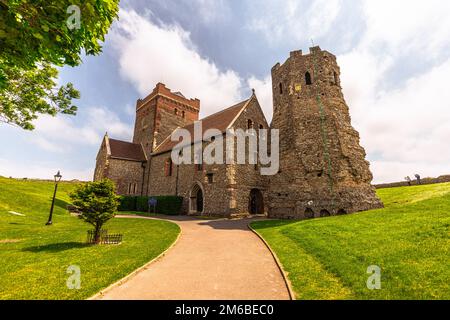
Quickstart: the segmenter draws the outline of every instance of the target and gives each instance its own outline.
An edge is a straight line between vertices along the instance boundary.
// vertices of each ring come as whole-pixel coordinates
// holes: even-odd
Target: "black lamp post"
[[[55,176],[54,174],[55,186],[54,191],[50,213],[48,221],[46,224],[47,225],[52,225],[52,218],[54,206],[57,189],[58,184],[60,181],[62,177],[63,176],[59,173],[61,172],[59,170]]]

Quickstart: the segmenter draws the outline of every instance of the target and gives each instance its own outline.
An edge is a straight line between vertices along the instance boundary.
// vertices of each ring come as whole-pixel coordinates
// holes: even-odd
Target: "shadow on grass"
[[[68,207],[69,203],[63,200],[56,198],[55,201],[55,207],[58,207],[62,209],[67,210],[67,205]]]
[[[258,229],[264,229],[269,228],[280,227],[300,222],[303,220],[259,220],[261,221],[256,221],[251,224],[253,228]]]
[[[79,249],[92,246],[91,244],[82,243],[78,242],[67,242],[65,243],[57,243],[40,246],[36,246],[24,248],[23,247],[22,251],[29,252],[37,253],[42,252],[58,252],[75,249]]]

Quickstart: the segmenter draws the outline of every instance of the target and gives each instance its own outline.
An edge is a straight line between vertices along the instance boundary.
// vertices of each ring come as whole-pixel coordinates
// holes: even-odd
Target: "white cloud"
[[[422,60],[435,57],[438,51],[446,47],[448,48],[450,35],[450,20],[447,18],[450,11],[450,1],[440,0],[430,0],[426,1],[418,0],[398,0],[394,1],[384,0],[370,1],[372,0],[365,0],[363,4],[363,8],[367,23],[367,31],[364,38],[364,46],[378,47],[379,50],[390,50],[397,54],[402,53],[412,52],[420,56]],[[383,47],[379,46],[383,43]]]
[[[103,107],[91,107],[79,110],[77,117],[83,120],[79,121],[73,117],[61,115],[54,117],[47,115],[42,115],[34,122],[36,129],[31,132],[24,132],[29,140],[41,148],[51,152],[62,153],[71,151],[75,148],[83,145],[92,146],[98,146],[106,130],[113,137],[130,141],[133,129],[131,125],[123,123],[115,113]]]
[[[307,41],[319,38],[326,34],[332,27],[340,13],[342,0],[316,0],[307,2],[298,0],[287,0],[282,3],[277,0],[271,0],[269,1],[259,1],[252,4],[251,11],[253,15],[248,21],[247,28],[253,31],[258,31],[262,33],[270,44],[275,45],[288,40],[296,42]]]
[[[197,14],[202,20],[206,25],[212,23],[224,22],[230,17],[231,11],[228,4],[225,0],[187,0],[188,5],[195,8]]]
[[[135,12],[122,9],[120,13],[120,20],[115,26],[111,36],[116,49],[119,53],[119,61],[121,73],[124,78],[132,82],[137,88],[142,97],[149,94],[157,82],[163,82],[172,90],[181,91],[186,96],[191,98],[198,97],[201,101],[201,111],[202,115],[210,114],[241,100],[240,90],[242,83],[238,74],[231,70],[221,70],[212,62],[198,54],[188,32],[184,31],[180,26],[168,25],[159,26],[152,22],[150,18],[146,19]]]
[[[360,43],[349,52],[338,57],[341,67],[343,88],[353,119],[355,127],[360,131],[363,145],[374,158],[372,168],[376,182],[397,181],[408,175],[419,173],[423,176],[436,176],[450,172],[446,165],[450,160],[450,151],[447,140],[450,135],[450,110],[449,106],[450,92],[447,88],[447,80],[450,73],[450,59],[438,64],[438,57],[448,57],[447,51],[450,35],[450,27],[448,19],[442,19],[449,11],[450,5],[449,1],[432,1],[427,3],[420,1],[366,1],[363,5],[367,23],[367,29]],[[433,65],[423,73],[408,77],[395,75],[392,71],[401,68],[405,56],[419,63]],[[395,84],[393,88],[385,84]]]
[[[272,84],[271,76],[267,76],[265,79],[261,80],[254,77],[250,77],[247,82],[249,87],[255,89],[255,92],[262,109],[269,123],[269,125],[272,118],[273,112]]]

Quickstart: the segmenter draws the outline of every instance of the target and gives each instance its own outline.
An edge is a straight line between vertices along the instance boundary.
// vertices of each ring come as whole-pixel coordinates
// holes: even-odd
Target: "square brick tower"
[[[188,99],[180,92],[173,92],[162,83],[158,83],[151,93],[143,99],[137,100],[136,107],[136,115],[133,139],[133,144],[141,144],[146,156],[148,160],[146,164],[143,164],[142,185],[142,194],[147,195],[149,191],[149,186],[151,182],[151,167],[152,157],[151,155],[154,151],[165,139],[169,137],[176,128],[188,125],[199,119],[200,103],[200,99]]]
[[[136,107],[136,116],[133,143],[142,144],[148,158],[152,151],[178,127],[183,127],[198,120],[200,109],[200,100],[196,99],[188,99],[179,92],[173,92],[162,83],[158,83],[151,93],[146,98],[137,100]]]
[[[312,47],[309,54],[303,55],[301,51],[294,51],[283,65],[277,63],[272,69],[273,102],[274,114],[271,129],[280,129],[280,172],[271,178],[269,197],[269,216],[276,218],[309,218],[350,213],[384,207],[377,197],[371,183],[373,177],[369,168],[369,162],[365,160],[366,152],[360,145],[359,133],[352,127],[348,107],[345,101],[340,84],[340,70],[334,55],[317,47]]]

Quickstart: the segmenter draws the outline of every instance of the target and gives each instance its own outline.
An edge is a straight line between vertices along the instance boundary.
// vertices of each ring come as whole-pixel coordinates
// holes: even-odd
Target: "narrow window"
[[[207,175],[208,183],[211,184],[214,182],[214,174],[212,173],[208,173]]]
[[[337,85],[338,85],[338,76],[336,72],[333,72],[334,76],[334,84]]]
[[[176,107],[174,110],[174,114],[177,115],[178,114],[178,110]]]
[[[281,96],[283,93],[283,87],[282,83],[279,83],[279,90]]]
[[[306,85],[312,85],[312,80],[311,75],[308,71],[307,73],[306,71],[305,78]]]
[[[252,129],[253,127],[253,121],[250,119],[248,119],[247,122],[247,129]]]
[[[172,176],[172,161],[170,158],[166,160],[165,165],[165,176],[167,177]]]
[[[201,156],[201,152],[200,152],[195,155],[195,166],[196,172],[203,171],[203,160]]]
[[[185,111],[182,111],[182,118],[185,118]]]

